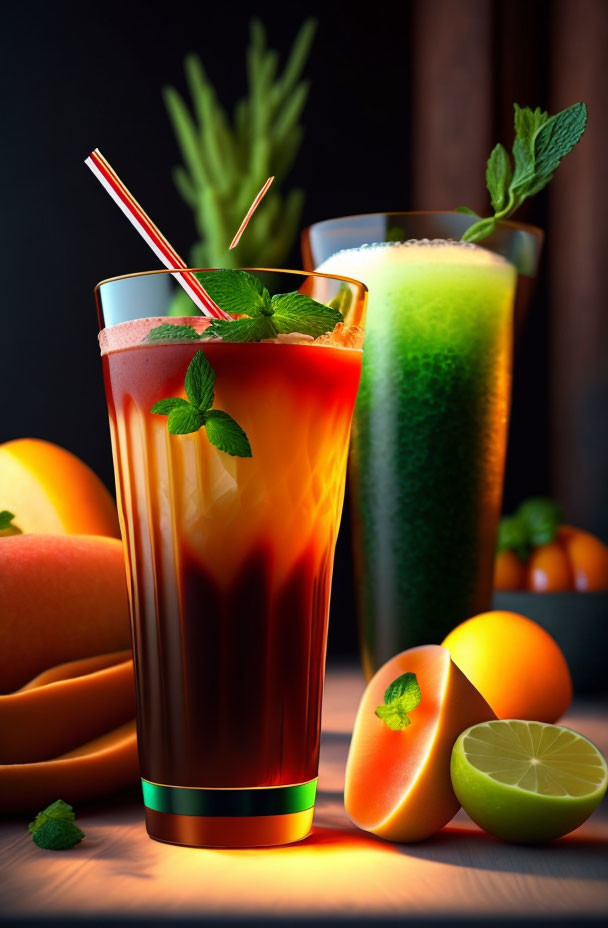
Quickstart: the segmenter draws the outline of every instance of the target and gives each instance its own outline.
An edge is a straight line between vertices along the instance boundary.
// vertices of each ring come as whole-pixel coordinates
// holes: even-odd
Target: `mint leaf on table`
[[[195,340],[199,340],[203,337],[198,333],[194,327],[186,324],[175,324],[165,323],[151,329],[146,337],[146,341],[184,340],[184,339]]]
[[[32,834],[33,842],[43,849],[54,850],[64,850],[72,848],[83,839],[85,835],[78,826],[71,822],[66,821],[50,819]]]
[[[515,137],[512,148],[513,165],[505,148],[499,144],[493,150],[488,160],[486,171],[486,183],[494,210],[494,216],[480,219],[466,230],[462,237],[464,241],[477,242],[493,232],[497,221],[508,218],[528,198],[538,193],[549,183],[562,160],[580,140],[586,127],[587,115],[586,104],[579,102],[551,117],[539,108],[533,109],[514,104]]]
[[[404,729],[410,724],[409,713],[417,707],[421,700],[421,692],[415,673],[406,672],[392,682],[386,690],[384,696],[384,704],[377,707],[375,713],[392,731],[399,731]]]
[[[233,456],[246,457],[252,457],[250,444],[245,432],[231,416],[220,410],[209,410],[205,416],[205,426],[208,439],[217,448]]]
[[[69,849],[79,843],[86,836],[75,824],[75,814],[71,806],[61,800],[57,800],[37,815],[35,819],[29,826],[33,841],[40,847],[44,849],[57,850]]]
[[[163,399],[153,405],[150,412],[154,414],[167,416],[167,426],[170,434],[181,435],[196,432],[203,426],[206,430],[208,439],[216,448],[233,456],[252,457],[250,444],[244,431],[233,418],[224,411],[211,409],[214,401],[215,373],[203,351],[197,351],[192,359],[185,374],[184,387],[188,399],[176,397]]]
[[[252,316],[262,313],[270,307],[270,296],[267,289],[256,276],[248,272],[240,270],[221,270],[196,272],[197,277],[209,295],[220,308],[231,314],[244,314]]]

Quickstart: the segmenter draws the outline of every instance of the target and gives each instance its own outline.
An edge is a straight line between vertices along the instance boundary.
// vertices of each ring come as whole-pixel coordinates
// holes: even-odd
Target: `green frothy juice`
[[[418,644],[441,641],[449,630],[466,618],[490,608],[495,534],[501,499],[510,393],[513,302],[517,271],[505,259],[475,245],[442,240],[369,245],[336,253],[319,267],[319,271],[355,277],[368,285],[369,294],[362,376],[355,415],[350,474],[361,634],[365,671],[370,674],[395,653]]]

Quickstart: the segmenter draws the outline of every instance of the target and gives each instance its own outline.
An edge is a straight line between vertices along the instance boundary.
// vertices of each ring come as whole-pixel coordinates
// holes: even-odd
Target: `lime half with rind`
[[[600,751],[586,738],[568,728],[539,722],[518,720],[497,720],[474,725],[463,732],[454,744],[451,760],[451,775],[453,787],[459,802],[473,821],[492,835],[514,843],[540,843],[566,835],[582,824],[598,806],[606,792],[608,781],[608,767]]]

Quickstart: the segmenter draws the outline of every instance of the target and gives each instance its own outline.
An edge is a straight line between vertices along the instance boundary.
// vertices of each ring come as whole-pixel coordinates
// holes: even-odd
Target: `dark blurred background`
[[[167,82],[185,90],[181,60],[188,51],[198,51],[223,103],[231,107],[245,91],[244,59],[250,16],[254,13],[267,25],[269,44],[285,55],[304,17],[314,15],[319,27],[306,73],[313,83],[304,118],[307,134],[289,184],[306,190],[303,224],[343,214],[380,210],[447,209],[463,204],[487,212],[484,163],[495,142],[512,143],[512,102],[557,111],[580,99],[590,107],[588,132],[547,191],[525,206],[516,217],[546,229],[546,248],[536,293],[516,359],[513,410],[504,507],[508,513],[526,495],[547,492],[563,500],[568,518],[608,539],[607,316],[604,307],[607,277],[608,190],[604,180],[607,134],[607,85],[603,78],[608,35],[608,3],[603,0],[415,0],[394,4],[241,4],[171,4],[169,16],[149,4],[126,2],[101,6],[30,2],[4,10],[0,48],[2,78],[2,224],[3,290],[0,441],[23,436],[44,437],[75,452],[113,486],[110,446],[97,345],[92,287],[100,278],[157,267],[152,254],[82,163],[89,151],[98,145],[177,249],[186,255],[195,237],[192,216],[173,188],[171,169],[180,158],[160,93]],[[337,552],[329,652],[337,657],[357,648],[347,517]],[[296,245],[290,265],[301,266]]]

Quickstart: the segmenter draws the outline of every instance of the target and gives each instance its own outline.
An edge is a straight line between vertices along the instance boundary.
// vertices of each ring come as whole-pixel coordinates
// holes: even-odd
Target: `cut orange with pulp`
[[[402,652],[386,663],[369,682],[358,710],[346,768],[345,805],[348,815],[357,826],[388,840],[403,842],[419,841],[436,833],[453,817],[459,807],[450,779],[450,757],[455,740],[464,729],[475,723],[495,719],[494,712],[472,684],[452,661],[448,651],[439,645],[426,645]],[[416,675],[421,694],[420,704],[410,713],[410,724],[402,730],[393,730],[376,715],[376,709],[383,703],[385,691],[401,675],[408,672]]]

